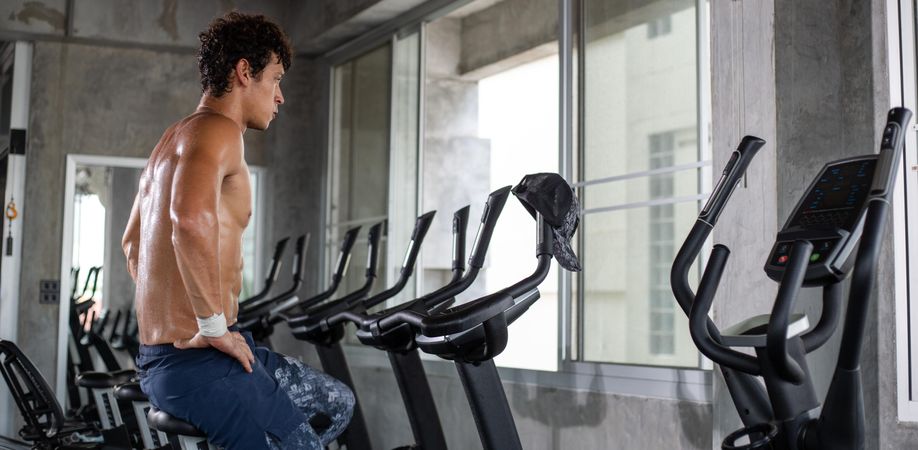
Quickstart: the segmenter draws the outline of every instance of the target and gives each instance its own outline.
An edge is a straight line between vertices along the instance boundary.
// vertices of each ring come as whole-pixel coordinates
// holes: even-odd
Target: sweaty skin
[[[254,357],[239,332],[229,332],[217,337],[206,337],[199,334],[197,319],[223,313],[229,326],[237,321],[238,299],[242,284],[242,236],[251,216],[251,190],[248,167],[245,161],[242,134],[246,128],[266,129],[283,100],[279,85],[284,69],[277,61],[268,65],[259,76],[251,76],[247,61],[242,59],[233,74],[231,91],[218,98],[205,93],[195,112],[168,128],[154,149],[141,176],[138,192],[122,242],[129,270],[136,283],[135,303],[141,343],[147,345],[172,343],[179,348],[198,348],[212,346],[236,358],[249,371]]]

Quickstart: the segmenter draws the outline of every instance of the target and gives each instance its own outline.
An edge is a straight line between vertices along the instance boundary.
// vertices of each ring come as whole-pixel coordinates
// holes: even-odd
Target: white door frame
[[[69,294],[72,288],[70,271],[73,255],[73,234],[74,212],[73,202],[75,191],[76,170],[78,165],[97,166],[143,169],[148,161],[144,158],[122,157],[75,154],[68,154],[66,159],[64,205],[64,212],[61,243],[60,284],[60,306],[59,310],[56,376],[55,392],[58,400],[62,405],[66,404],[66,382],[67,358],[70,334],[69,325],[70,303]]]

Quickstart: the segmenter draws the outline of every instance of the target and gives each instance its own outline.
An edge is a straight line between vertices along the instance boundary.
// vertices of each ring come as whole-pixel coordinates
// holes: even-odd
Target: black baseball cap
[[[576,272],[582,270],[579,260],[572,248],[571,239],[578,226],[581,211],[579,201],[576,196],[573,189],[562,176],[556,173],[536,173],[525,176],[511,191],[520,201],[534,219],[537,213],[541,214],[553,231],[554,239],[552,253],[559,264],[567,270]]]

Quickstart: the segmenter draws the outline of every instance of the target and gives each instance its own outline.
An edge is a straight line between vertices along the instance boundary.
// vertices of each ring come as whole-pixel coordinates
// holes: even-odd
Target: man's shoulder
[[[241,138],[241,132],[236,123],[229,118],[221,114],[206,112],[200,112],[188,116],[183,122],[180,127],[183,134],[204,135],[216,137],[223,137],[227,139],[237,140]]]
[[[186,142],[191,149],[205,149],[211,151],[217,151],[235,149],[242,146],[242,134],[235,122],[223,115],[212,113],[197,113],[186,118],[177,130],[181,140]]]

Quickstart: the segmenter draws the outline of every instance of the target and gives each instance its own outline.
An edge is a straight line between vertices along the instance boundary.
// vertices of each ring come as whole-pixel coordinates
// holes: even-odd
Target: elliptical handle
[[[827,285],[823,289],[822,313],[819,320],[815,327],[805,333],[801,336],[804,346],[805,352],[809,353],[819,348],[826,343],[830,339],[837,327],[841,315],[843,296],[843,292],[842,281]]]
[[[788,350],[788,340],[787,336],[790,319],[798,295],[804,281],[806,272],[813,246],[809,241],[796,240],[791,248],[787,265],[781,280],[779,290],[771,314],[768,325],[766,341],[766,348],[769,361],[781,378],[794,384],[799,384],[804,381],[806,374],[797,362],[790,357]]]
[[[505,186],[491,193],[485,205],[482,215],[481,221],[468,265],[479,269],[483,267],[485,258],[496,223],[509,196],[511,190],[511,186]]]
[[[695,294],[689,284],[688,277],[689,270],[696,260],[707,238],[712,230],[712,225],[698,218],[677,254],[672,265],[670,280],[674,296],[686,316],[690,316],[690,311],[695,299]],[[712,323],[708,326],[716,331],[716,327]]]
[[[731,156],[724,169],[721,177],[715,186],[711,195],[699,215],[699,220],[703,220],[711,225],[715,225],[723,208],[729,199],[740,180],[744,175],[750,163],[757,153],[766,142],[758,137],[746,135]]]
[[[904,138],[912,111],[902,107],[891,109],[888,114],[888,120],[881,138],[879,158],[875,171],[860,241],[852,273],[839,356],[836,368],[852,371],[858,369],[865,331],[869,305],[874,292],[878,260],[883,238],[885,234],[892,194],[899,167],[899,159],[903,151]]]
[[[452,256],[452,271],[462,273],[465,269],[465,256],[466,238],[469,216],[470,206],[468,204],[455,212],[452,221],[452,233],[453,237]]]
[[[898,169],[907,127],[912,115],[911,111],[905,108],[899,107],[890,110],[887,116],[887,122],[882,133],[878,159],[871,187],[870,195],[885,197],[892,191],[896,178],[895,173]]]
[[[690,334],[695,344],[702,353],[713,361],[723,366],[753,375],[761,375],[761,369],[755,357],[739,352],[721,344],[711,336],[708,316],[718,287],[730,253],[729,249],[725,245],[717,244],[713,249],[698,289],[697,295],[690,308],[689,317],[690,321],[689,326]]]

